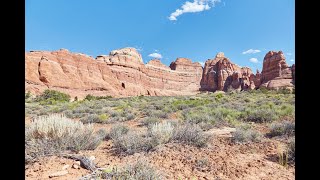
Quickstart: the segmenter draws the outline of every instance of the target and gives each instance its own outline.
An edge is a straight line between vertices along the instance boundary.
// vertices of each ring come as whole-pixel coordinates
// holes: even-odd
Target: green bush
[[[275,111],[272,109],[262,108],[258,108],[260,109],[250,110],[247,112],[248,114],[246,118],[246,121],[257,122],[257,123],[272,122],[274,120],[278,118]]]
[[[25,99],[29,99],[31,97],[31,93],[28,91],[29,92],[25,93]]]
[[[36,101],[39,102],[41,103],[39,104],[56,104],[58,102],[69,102],[70,100],[70,95],[54,90],[52,90],[46,89],[42,94],[36,97]]]
[[[92,100],[96,100],[109,99],[113,97],[111,96],[94,96],[90,94],[86,95],[87,96],[83,99],[85,100],[92,101]]]

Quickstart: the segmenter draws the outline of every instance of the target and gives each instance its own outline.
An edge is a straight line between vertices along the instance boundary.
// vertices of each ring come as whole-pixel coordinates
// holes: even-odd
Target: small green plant
[[[86,95],[87,96],[83,99],[85,100],[92,101],[92,100],[96,100],[109,99],[113,97],[111,96],[94,96],[90,94]]]

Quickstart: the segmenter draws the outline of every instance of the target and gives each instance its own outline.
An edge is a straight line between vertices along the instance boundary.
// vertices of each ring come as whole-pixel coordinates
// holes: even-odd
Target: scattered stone
[[[49,175],[49,178],[62,176],[68,174],[68,171],[64,170],[65,171],[60,171],[53,173]]]
[[[80,169],[80,166],[76,164],[74,164],[73,163],[72,168],[76,169]]]
[[[64,165],[62,168],[62,170],[64,170],[68,169],[70,165]]]
[[[92,161],[96,159],[95,158],[94,156],[90,156],[89,159],[90,160]]]

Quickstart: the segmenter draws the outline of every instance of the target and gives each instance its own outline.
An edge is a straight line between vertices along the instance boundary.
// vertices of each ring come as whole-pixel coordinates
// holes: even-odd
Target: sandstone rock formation
[[[141,56],[135,48],[125,48],[112,51],[107,55],[100,55],[95,58],[81,53],[72,53],[65,49],[61,49],[57,51],[32,51],[25,53],[25,78],[26,90],[38,94],[48,88],[58,90],[80,98],[84,97],[88,94],[103,96],[110,95],[115,97],[145,95],[157,96],[182,95],[196,94],[199,90],[214,91],[226,91],[229,89],[244,90],[255,89],[261,87],[265,87],[269,89],[277,89],[285,87],[290,88],[294,87],[295,73],[295,66],[290,67],[286,64],[284,55],[281,51],[277,52],[271,51],[266,54],[263,64],[263,69],[261,73],[258,71],[254,75],[249,67],[241,67],[231,62],[222,52],[218,53],[214,59],[207,60],[203,69],[200,63],[193,63],[190,59],[184,58],[178,58],[168,66],[162,64],[160,60],[154,59],[144,64]]]
[[[244,67],[240,67],[237,65],[232,63],[229,59],[224,56],[225,53],[219,52],[214,59],[210,59],[206,61],[203,72],[203,77],[201,81],[201,90],[214,91],[218,90],[221,91],[227,91],[230,87],[234,89],[243,90],[255,88],[254,83],[255,78],[250,68]]]
[[[25,53],[25,62],[26,66],[25,74],[26,90],[38,94],[48,88],[65,92],[73,96],[83,97],[88,94],[97,95],[127,96],[146,95],[178,95],[195,94],[199,90],[202,72],[202,68],[200,64],[189,61],[182,61],[178,59],[174,62],[179,67],[177,70],[167,67],[158,60],[152,60],[148,63],[144,64],[140,54],[133,48],[125,48],[112,51],[107,55],[97,56],[97,59],[78,53],[72,53],[67,50],[63,49],[51,52],[45,51],[36,51]]]
[[[263,69],[261,75],[261,83],[260,87],[265,87],[268,89],[272,89],[277,90],[281,88],[285,88],[292,89],[294,86],[294,82],[295,66],[289,67],[286,62],[283,52],[281,51],[275,52],[277,51],[270,51],[265,55],[263,63]]]

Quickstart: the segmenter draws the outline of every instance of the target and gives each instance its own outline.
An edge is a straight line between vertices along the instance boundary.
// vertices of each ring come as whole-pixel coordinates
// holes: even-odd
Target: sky
[[[294,64],[295,58],[295,0],[159,0],[96,0],[92,1],[84,0],[26,0],[25,15],[25,50],[56,50],[64,48],[74,52],[84,53],[95,57],[99,55],[106,55],[113,50],[126,47],[134,47],[140,52],[145,63],[155,58],[159,58],[164,64],[168,65],[178,57],[184,57],[203,64],[206,60],[214,58],[218,52],[222,52],[236,65],[250,67],[253,71],[257,69],[261,70],[263,59],[266,53],[271,50],[284,52],[288,65]]]

